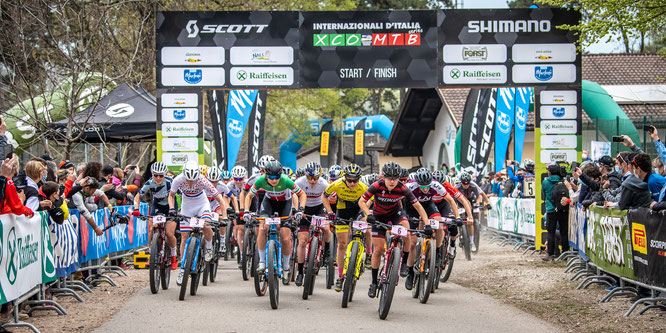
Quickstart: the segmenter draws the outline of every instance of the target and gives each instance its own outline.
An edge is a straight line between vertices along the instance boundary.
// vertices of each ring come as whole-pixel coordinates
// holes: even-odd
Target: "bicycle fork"
[[[196,266],[198,258],[198,254],[200,250],[200,241],[198,237],[189,237],[186,242],[185,248],[184,251],[185,259],[181,261],[181,269],[184,269],[188,251],[188,247],[192,244],[189,243],[194,239],[195,245],[194,243],[195,249],[195,255],[191,264],[191,269],[193,272],[196,268]]]

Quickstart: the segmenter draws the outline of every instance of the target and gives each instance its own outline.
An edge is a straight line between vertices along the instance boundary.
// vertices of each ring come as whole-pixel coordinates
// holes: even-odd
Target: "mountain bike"
[[[307,300],[309,295],[312,295],[316,277],[321,267],[323,267],[327,262],[323,248],[323,228],[329,228],[329,224],[325,217],[310,215],[304,215],[311,220],[311,225],[309,233],[309,238],[306,246],[304,266],[304,278],[303,282],[304,287],[302,297],[303,299]],[[327,271],[327,276],[329,275]]]
[[[190,218],[190,225],[192,229],[186,242],[184,254],[184,259],[181,264],[184,271],[183,279],[180,287],[179,300],[184,300],[187,289],[188,280],[191,276],[190,293],[191,296],[195,296],[198,289],[198,285],[202,274],[205,269],[206,264],[204,258],[204,250],[205,244],[203,230],[205,225],[216,225],[217,223],[194,217]]]
[[[429,225],[423,226],[423,229],[409,229],[409,231],[417,235],[418,239],[415,249],[415,256],[416,260],[413,268],[414,272],[414,285],[412,289],[412,296],[419,299],[420,303],[426,303],[431,292],[434,288],[436,273],[437,256],[436,249],[436,239],[434,235],[434,231],[439,228],[439,221],[431,219]],[[421,221],[417,218],[410,218],[411,221]]]
[[[343,291],[341,307],[346,308],[349,302],[352,302],[355,289],[358,280],[363,273],[365,269],[364,263],[366,254],[364,237],[365,231],[370,228],[366,222],[347,219],[336,218],[335,224],[340,225],[350,225],[352,231],[349,243],[346,248],[344,265],[343,270]]]
[[[277,309],[279,302],[279,284],[283,274],[282,257],[282,246],[280,240],[279,228],[282,220],[288,220],[285,226],[290,225],[292,221],[292,217],[253,217],[253,220],[264,220],[265,224],[269,226],[266,245],[266,269],[263,274],[255,273],[255,288],[260,285],[267,283],[271,307],[273,309]],[[255,256],[257,264],[259,261],[257,250]],[[265,292],[265,287],[263,287],[263,292],[260,296]]]
[[[222,248],[222,253],[225,261],[229,261],[229,257],[234,258],[233,246],[235,246],[234,231],[233,233],[234,228],[234,224],[229,222],[226,226],[225,235],[225,242]],[[227,209],[227,215],[229,220],[233,219],[235,212],[231,209]]]
[[[460,237],[458,237],[459,245],[463,249],[466,260],[471,261],[471,245],[470,240],[469,229],[468,225],[470,224],[467,220],[467,216],[465,208],[460,208],[459,211],[460,218],[464,220],[463,225],[459,229],[460,233]]]
[[[223,250],[222,245],[219,238],[219,230],[220,228],[230,224],[227,220],[219,220],[220,216],[216,213],[213,213],[213,221],[209,223],[213,231],[212,245],[213,251],[213,256],[211,260],[205,266],[203,274],[202,284],[205,286],[207,285],[209,278],[211,283],[215,281],[219,264],[219,260],[223,255]]]
[[[246,281],[251,277],[255,277],[255,273],[258,257],[255,260],[256,246],[256,240],[257,236],[254,228],[258,225],[258,221],[254,220],[246,223],[243,238],[243,249],[239,254],[241,266],[241,272],[243,280]],[[258,296],[262,296],[265,292],[265,288],[259,288],[262,286],[255,284],[256,291]]]
[[[152,218],[153,234],[150,248],[149,267],[149,282],[151,293],[156,295],[160,288],[160,282],[162,290],[167,290],[169,286],[171,268],[170,257],[170,248],[167,243],[166,228],[167,218],[162,215],[151,216],[141,215],[136,218],[147,220]],[[177,223],[181,220],[178,218],[168,218]]]
[[[438,262],[437,274],[435,282],[435,289],[439,288],[439,283],[448,281],[454,264],[455,258],[453,254],[448,253],[449,246],[451,242],[451,237],[449,232],[449,228],[453,225],[457,225],[459,229],[464,223],[462,219],[454,219],[449,217],[445,218],[443,216],[442,221],[445,225],[444,231],[445,233],[444,240],[441,247],[442,252],[440,258]]]

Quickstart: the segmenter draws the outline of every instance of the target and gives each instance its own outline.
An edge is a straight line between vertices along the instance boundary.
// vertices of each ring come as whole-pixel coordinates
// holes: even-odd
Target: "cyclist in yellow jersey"
[[[329,185],[324,192],[324,196],[328,197],[335,192],[337,196],[337,212],[335,215],[328,200],[323,200],[324,207],[332,218],[336,216],[343,219],[359,219],[361,216],[361,211],[358,205],[358,201],[367,190],[368,186],[360,182],[361,170],[359,166],[355,164],[349,164],[343,170],[343,178],[337,180]],[[341,291],[343,279],[344,260],[346,249],[349,239],[349,226],[341,225],[336,225],[336,234],[338,242],[337,247],[337,264],[339,276],[334,287],[336,291]],[[366,239],[366,249],[369,250],[371,237],[369,230]],[[369,254],[366,258],[370,258]]]

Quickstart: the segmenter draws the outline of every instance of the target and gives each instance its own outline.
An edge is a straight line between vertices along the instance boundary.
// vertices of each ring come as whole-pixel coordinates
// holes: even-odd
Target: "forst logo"
[[[567,154],[565,153],[552,153],[551,152],[550,157],[551,162],[554,162],[563,161],[567,159]]]
[[[178,155],[174,154],[171,158],[172,165],[178,165],[185,164],[188,160],[188,159],[187,155]]]
[[[469,61],[483,61],[487,60],[488,53],[487,48],[488,47],[463,47],[462,54],[463,59]]]
[[[563,107],[554,107],[552,110],[553,116],[560,118],[564,116],[565,114],[565,108]]]
[[[536,79],[540,81],[548,81],[552,79],[553,75],[553,66],[536,66],[535,69],[534,74]]]
[[[632,241],[633,249],[638,252],[643,253],[641,254],[647,255],[647,239],[646,235],[645,226],[634,222],[632,225]]]
[[[244,123],[239,120],[233,119],[229,119],[227,125],[230,134],[234,137],[238,138],[242,137],[244,128],[243,124]]]
[[[189,70],[191,69],[185,69],[184,72],[184,79],[187,83],[192,84],[197,84],[201,82],[203,77],[201,69]]]
[[[235,33],[262,33],[269,25],[241,24],[214,24],[204,25],[200,30],[197,24],[197,20],[190,20],[187,24],[185,28],[188,34],[187,38],[194,38],[201,34]]]
[[[181,120],[185,119],[186,115],[186,110],[175,110],[174,109],[173,114],[174,119],[179,120]]]
[[[497,111],[497,116],[498,128],[501,132],[506,134],[509,133],[511,128],[509,115],[505,113],[498,110]]]

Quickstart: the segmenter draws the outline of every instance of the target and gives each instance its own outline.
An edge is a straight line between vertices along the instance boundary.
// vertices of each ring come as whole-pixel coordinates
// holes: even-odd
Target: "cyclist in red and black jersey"
[[[359,206],[367,217],[367,221],[371,224],[376,221],[394,225],[401,225],[406,228],[409,228],[408,218],[402,214],[402,210],[401,200],[404,198],[416,209],[423,223],[425,224],[429,223],[428,215],[412,192],[408,189],[406,185],[399,181],[402,171],[402,167],[395,162],[388,162],[382,168],[382,172],[383,178],[371,185],[359,201]],[[368,295],[373,299],[376,295],[376,291],[378,283],[378,275],[381,258],[385,243],[385,238],[386,229],[373,224],[372,227],[373,244],[372,265],[372,282],[369,289]],[[374,206],[371,214],[367,202],[374,196]],[[409,249],[409,238],[404,238],[404,249]]]

